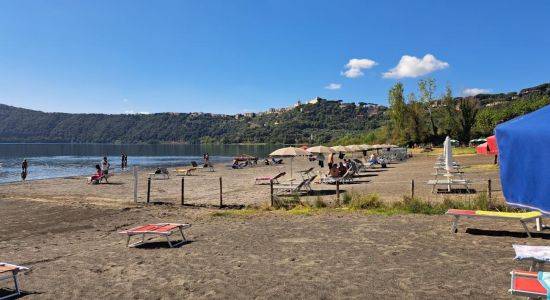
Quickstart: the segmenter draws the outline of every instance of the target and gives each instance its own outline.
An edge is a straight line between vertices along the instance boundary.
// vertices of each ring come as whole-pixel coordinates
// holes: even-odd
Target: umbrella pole
[[[292,173],[293,169],[292,165],[293,163],[293,157],[289,160],[291,160],[290,167],[291,165],[291,171],[290,169],[291,175],[291,179],[293,179],[293,171]]]

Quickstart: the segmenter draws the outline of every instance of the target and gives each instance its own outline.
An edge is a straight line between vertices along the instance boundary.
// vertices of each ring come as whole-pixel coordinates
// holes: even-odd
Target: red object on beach
[[[476,147],[476,153],[479,155],[487,155],[489,151],[488,148],[488,143],[486,142],[481,144]]]
[[[487,154],[492,155],[496,155],[499,153],[496,141],[496,137],[494,134],[486,139],[487,141],[488,146],[489,150]]]
[[[309,148],[309,146],[305,145],[304,145],[300,147],[301,149],[305,150]]]
[[[515,295],[527,296],[534,297],[547,296],[547,291],[538,279],[539,273],[535,272],[521,271],[515,270],[511,272],[512,276],[512,280],[510,292]]]
[[[150,224],[133,228],[120,232],[120,233],[128,235],[127,246],[136,246],[144,243],[145,234],[154,234],[161,235],[165,237],[170,247],[178,246],[187,241],[183,232],[184,229],[191,227],[191,224],[160,223],[158,224]],[[173,245],[169,237],[174,231],[180,231],[183,240],[175,245]],[[142,235],[142,240],[130,245],[130,238],[134,235]]]
[[[478,155],[498,155],[498,150],[496,141],[496,137],[494,135],[487,138],[485,139],[487,140],[485,143],[481,144],[476,147],[476,151]]]
[[[447,214],[452,214],[452,215],[456,214],[469,215],[475,215],[476,213],[476,211],[472,210],[467,210],[453,209],[449,209],[447,212]]]

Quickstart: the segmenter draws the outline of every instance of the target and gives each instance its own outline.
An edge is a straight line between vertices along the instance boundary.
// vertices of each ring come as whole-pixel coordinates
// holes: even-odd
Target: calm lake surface
[[[125,153],[128,157],[128,167],[138,166],[143,167],[172,166],[180,166],[189,165],[191,161],[201,162],[203,153],[208,152],[212,162],[231,162],[232,157],[243,154],[265,157],[274,150],[279,149],[282,145],[168,145],[164,144],[154,145],[125,145],[103,144],[0,144],[0,182],[11,182],[21,180],[21,164],[24,158],[28,160],[28,171],[27,180],[83,175],[95,173],[95,165],[100,163],[104,155],[108,157],[109,162],[116,172],[120,171],[121,153]]]

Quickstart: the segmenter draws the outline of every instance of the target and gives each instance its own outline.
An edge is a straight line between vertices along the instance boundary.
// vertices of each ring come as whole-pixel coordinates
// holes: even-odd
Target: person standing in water
[[[125,167],[125,154],[123,153],[121,153],[121,169],[123,170]]]
[[[22,180],[25,180],[27,176],[28,170],[28,163],[26,159],[24,159],[22,163],[22,169],[21,176]]]

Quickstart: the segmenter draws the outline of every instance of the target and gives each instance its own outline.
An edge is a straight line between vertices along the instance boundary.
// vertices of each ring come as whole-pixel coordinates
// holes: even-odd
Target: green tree
[[[423,104],[418,102],[414,93],[410,93],[408,97],[407,116],[408,114],[407,123],[408,134],[412,142],[426,142],[427,138],[425,130],[425,110]]]
[[[403,94],[403,85],[399,82],[392,87],[389,91],[388,97],[390,106],[390,117],[392,124],[392,128],[394,131],[394,136],[398,142],[403,142],[406,138],[405,124],[406,120],[406,107]]]
[[[468,97],[459,99],[459,111],[460,109],[459,119],[461,132],[460,133],[460,138],[461,142],[465,143],[465,144],[469,142],[471,135],[472,129],[475,123],[478,110],[478,104],[477,100],[473,97]]]
[[[443,126],[443,131],[445,135],[450,136],[457,133],[458,123],[456,119],[457,112],[456,111],[456,102],[452,95],[452,90],[450,86],[451,85],[447,85],[442,101],[444,108]]]
[[[429,119],[431,127],[431,131],[432,136],[437,136],[437,129],[432,112],[431,106],[434,100],[433,96],[436,88],[436,83],[435,79],[431,78],[426,78],[428,79],[423,79],[418,81],[418,86],[420,93],[420,100],[424,105],[427,111],[428,111]]]

